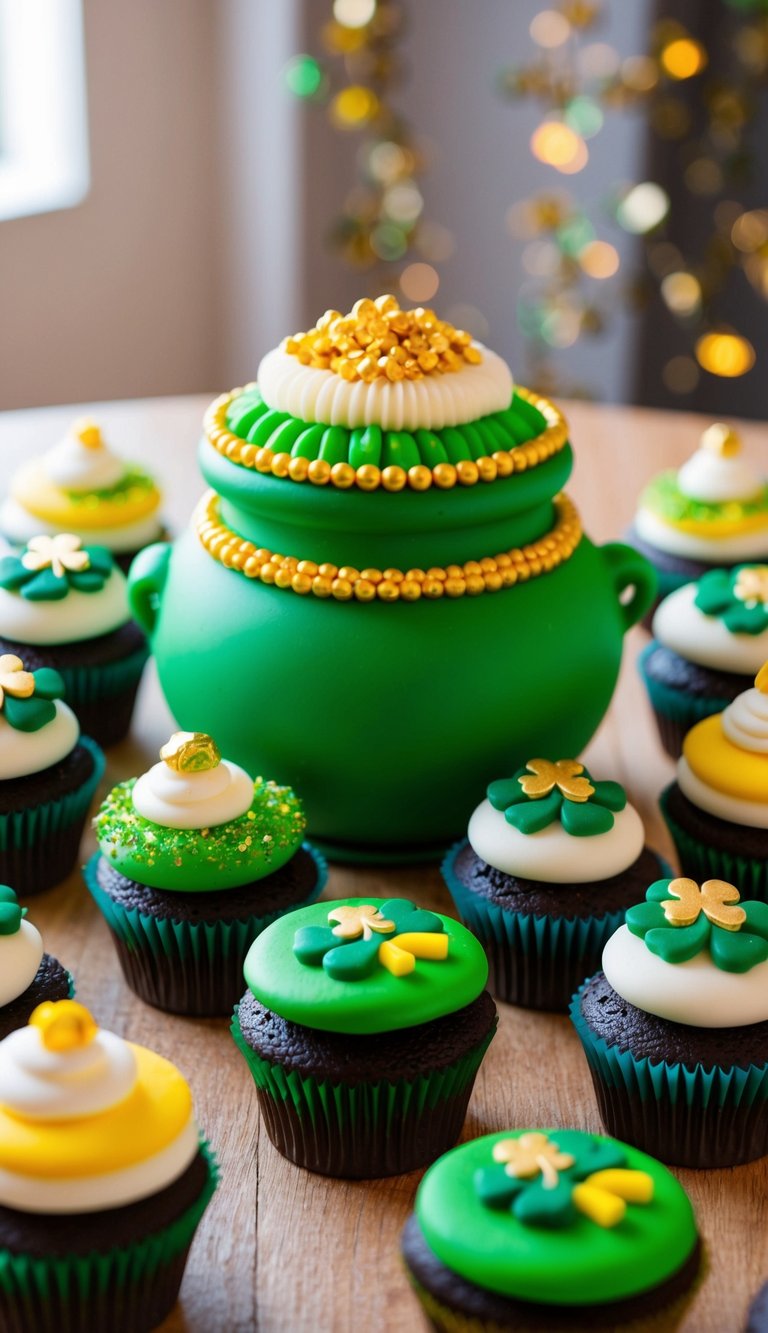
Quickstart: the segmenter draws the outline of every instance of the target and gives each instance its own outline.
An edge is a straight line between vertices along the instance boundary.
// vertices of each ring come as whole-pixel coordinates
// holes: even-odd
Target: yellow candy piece
[[[626,1212],[626,1203],[614,1194],[585,1182],[574,1186],[572,1194],[572,1200],[576,1208],[596,1224],[605,1228],[612,1228],[622,1220]]]
[[[378,957],[381,964],[395,977],[401,977],[407,975],[414,970],[416,960],[412,953],[400,949],[394,941],[385,941],[379,946]]]
[[[41,462],[37,461],[25,465],[15,474],[11,486],[12,497],[34,516],[65,531],[74,529],[90,531],[138,521],[153,513],[159,506],[161,497],[156,487],[138,490],[132,494],[124,493],[118,501],[97,499],[91,496],[73,501],[66,492],[53,484],[47,476]]]
[[[396,934],[389,942],[408,952],[417,958],[421,959],[442,961],[447,957],[449,940],[447,933],[417,932]]]
[[[760,669],[755,678],[755,686],[762,694],[768,694],[768,661]]]
[[[599,1171],[591,1174],[584,1183],[609,1192],[627,1202],[645,1204],[652,1200],[654,1193],[654,1183],[652,1177],[644,1171],[616,1168]]]
[[[67,999],[59,1001],[48,1001],[37,1006],[30,1016],[29,1024],[38,1028],[41,1032],[41,1040],[46,1049],[53,1051],[65,1051],[87,1046],[96,1036],[98,1027],[88,1009],[77,1001]]]
[[[732,743],[723,733],[720,713],[698,722],[686,735],[683,746],[683,754],[694,774],[713,789],[738,799],[754,802],[768,802],[768,754],[749,752]]]

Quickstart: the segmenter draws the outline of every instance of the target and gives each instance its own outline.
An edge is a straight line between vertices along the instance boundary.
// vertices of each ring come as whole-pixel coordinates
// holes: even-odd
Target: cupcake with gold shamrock
[[[88,419],[77,420],[66,435],[46,453],[23,464],[11,479],[9,494],[0,507],[0,531],[12,544],[22,547],[39,534],[51,536],[67,531],[79,536],[84,545],[97,545],[107,548],[126,573],[136,552],[164,536],[164,524],[160,513],[161,495],[153,478],[142,468],[121,458],[110,449],[98,424]]]
[[[161,749],[159,762],[138,778],[119,783],[106,797],[93,823],[100,848],[85,867],[85,881],[110,929],[126,982],[142,1000],[166,1011],[191,1015],[229,1015],[242,990],[242,966],[252,941],[273,920],[292,909],[313,901],[323,889],[327,872],[323,858],[303,837],[307,822],[300,801],[291,789],[260,778],[254,779],[239,766],[222,757],[212,737],[202,733],[178,732]]]
[[[141,675],[149,654],[146,638],[129,614],[126,578],[105,546],[85,545],[75,533],[58,533],[53,536],[38,533],[19,554],[0,557],[0,652],[21,655],[31,668],[52,667],[62,675],[67,699],[85,731],[104,746],[123,739],[129,728]]]
[[[742,692],[724,711],[700,721],[687,733],[677,768],[677,778],[661,795],[661,809],[675,844],[683,873],[699,880],[715,877],[737,883],[745,894],[768,902],[768,661],[756,675],[753,687]]]
[[[27,1025],[0,1041],[0,1325],[12,1333],[148,1333],[162,1322],[175,1303],[194,1233],[216,1187],[217,1169],[197,1126],[189,1084],[175,1066],[150,1050],[99,1028],[86,1008],[71,999],[39,1005]]]
[[[30,672],[20,657],[4,653],[0,657],[0,881],[12,885],[22,897],[42,891],[65,879],[74,867],[89,806],[104,769],[104,754],[94,741],[81,734],[77,718],[62,698],[65,683],[56,671],[44,667]]]
[[[15,891],[7,885],[0,885],[0,1039],[27,1023],[34,1009],[42,1002],[71,998],[74,992],[72,977],[56,958],[45,952],[40,931],[26,918],[28,909],[20,907]]]

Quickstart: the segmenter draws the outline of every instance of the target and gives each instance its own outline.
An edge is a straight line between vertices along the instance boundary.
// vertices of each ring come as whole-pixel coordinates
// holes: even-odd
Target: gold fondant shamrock
[[[2,654],[0,658],[0,707],[1,709],[6,692],[10,697],[22,699],[30,698],[34,694],[35,683],[33,674],[25,670],[21,659],[11,654]]]
[[[27,543],[27,549],[21,559],[22,565],[28,570],[37,572],[51,567],[56,578],[63,578],[66,571],[77,573],[88,569],[90,562],[89,554],[81,549],[82,545],[80,537],[70,533],[63,533],[52,536],[42,534],[34,537]]]
[[[733,588],[733,593],[736,598],[748,605],[768,605],[768,565],[744,567],[738,573]]]
[[[67,1000],[45,1002],[37,1006],[30,1016],[29,1023],[40,1030],[42,1043],[48,1049],[54,1051],[65,1051],[87,1046],[97,1034],[98,1028],[88,1009],[77,1001]]]
[[[345,940],[353,940],[361,937],[365,940],[370,940],[373,932],[385,934],[395,931],[395,923],[385,918],[379,909],[370,904],[356,906],[341,906],[328,912],[328,920],[337,922],[332,931],[333,935]]]
[[[561,1152],[556,1144],[542,1132],[529,1132],[515,1139],[504,1139],[495,1144],[493,1150],[493,1161],[504,1164],[506,1174],[516,1179],[531,1179],[540,1174],[544,1188],[553,1188],[557,1185],[559,1172],[573,1166],[575,1158],[570,1154]]]
[[[165,745],[159,751],[160,758],[174,771],[181,773],[189,773],[209,771],[218,767],[221,761],[220,751],[211,736],[205,733],[179,731],[173,734]]]
[[[689,926],[695,923],[702,911],[711,923],[731,931],[738,931],[746,918],[746,912],[742,907],[731,905],[739,903],[740,893],[736,887],[722,880],[714,879],[705,881],[700,888],[692,879],[680,877],[671,881],[668,890],[672,897],[661,902],[667,921],[674,926]]]
[[[584,771],[584,765],[571,759],[561,759],[555,762],[545,759],[532,759],[527,762],[526,766],[534,776],[522,775],[519,780],[525,795],[534,800],[546,797],[556,786],[565,798],[577,803],[585,803],[596,790],[587,778],[580,776]]]

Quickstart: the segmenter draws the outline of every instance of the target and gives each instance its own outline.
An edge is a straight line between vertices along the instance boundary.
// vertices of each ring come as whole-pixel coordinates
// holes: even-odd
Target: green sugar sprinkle
[[[725,520],[735,522],[763,513],[768,520],[768,484],[759,495],[749,500],[731,501],[719,503],[709,503],[693,499],[679,490],[676,471],[667,471],[654,478],[645,489],[641,498],[641,506],[650,510],[658,516],[671,522],[692,522],[700,524]]]
[[[122,503],[135,499],[137,495],[149,494],[156,489],[155,482],[151,476],[138,467],[129,466],[118,481],[109,488],[84,492],[66,491],[67,498],[74,505],[87,508],[103,502],[112,503]]]

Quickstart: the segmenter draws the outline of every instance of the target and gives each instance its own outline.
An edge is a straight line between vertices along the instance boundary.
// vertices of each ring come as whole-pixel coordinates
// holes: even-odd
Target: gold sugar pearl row
[[[239,536],[219,519],[219,496],[212,490],[202,497],[191,522],[204,549],[222,565],[269,585],[307,595],[344,601],[386,601],[455,598],[499,591],[548,573],[570,558],[580,542],[582,531],[579,515],[569,498],[562,494],[555,499],[556,524],[548,534],[529,545],[475,561],[426,569],[362,569],[289,557],[271,551]]]
[[[355,469],[346,461],[331,465],[323,459],[310,460],[284,452],[276,453],[267,447],[258,447],[233,434],[226,425],[226,415],[232,401],[242,393],[257,386],[250,384],[220,397],[212,403],[205,414],[204,427],[206,438],[219,454],[235,463],[263,474],[299,482],[309,482],[320,487],[328,484],[339,489],[348,489],[355,486],[364,491],[373,491],[381,487],[388,492],[398,492],[408,487],[417,491],[426,491],[433,485],[445,491],[458,485],[470,487],[480,482],[489,483],[538,466],[562,450],[567,441],[567,425],[560,411],[548,400],[520,386],[515,386],[518,396],[535,408],[545,419],[546,427],[539,435],[528,441],[475,460],[464,460],[455,465],[446,462],[434,466],[418,465],[406,470],[396,465],[382,469],[370,463]]]

